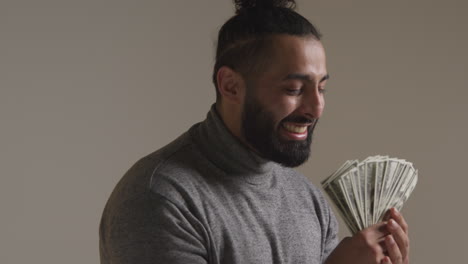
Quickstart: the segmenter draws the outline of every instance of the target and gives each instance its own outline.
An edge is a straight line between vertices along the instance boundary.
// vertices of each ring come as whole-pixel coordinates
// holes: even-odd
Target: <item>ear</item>
[[[241,75],[232,69],[226,66],[222,66],[217,73],[217,84],[219,93],[221,94],[222,100],[233,103],[237,104],[241,103],[244,97],[245,91],[245,87],[243,79]]]

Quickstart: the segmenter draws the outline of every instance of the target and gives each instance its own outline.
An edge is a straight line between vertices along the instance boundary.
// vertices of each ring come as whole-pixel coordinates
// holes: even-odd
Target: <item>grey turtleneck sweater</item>
[[[268,264],[299,263],[315,264],[322,263],[337,244],[337,223],[326,201],[319,190],[310,183],[304,176],[293,170],[263,159],[247,148],[234,137],[225,126],[213,106],[204,121],[195,125],[170,144],[138,161],[118,183],[105,206],[100,225],[100,258],[102,264],[147,264],[151,263],[186,264]]]

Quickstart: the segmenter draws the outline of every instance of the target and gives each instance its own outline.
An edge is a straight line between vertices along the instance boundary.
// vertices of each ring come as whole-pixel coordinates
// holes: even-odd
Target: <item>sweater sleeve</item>
[[[101,224],[101,239],[100,244],[101,250],[101,264],[135,264],[166,263],[183,264],[181,263],[208,264],[208,259],[203,226],[199,223],[195,217],[162,196],[149,191],[148,193],[137,198],[129,200],[109,212],[105,220]]]

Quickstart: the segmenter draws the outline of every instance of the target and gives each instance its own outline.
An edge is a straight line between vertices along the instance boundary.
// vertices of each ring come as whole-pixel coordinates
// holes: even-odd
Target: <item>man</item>
[[[409,246],[406,223],[398,211],[391,211],[387,222],[377,224],[338,244],[336,219],[319,190],[293,169],[306,161],[309,156],[313,130],[324,109],[324,91],[328,77],[325,54],[319,34],[310,22],[292,10],[293,1],[246,1],[237,1],[237,14],[225,23],[220,31],[213,79],[218,99],[203,122],[196,124],[172,143],[140,160],[129,170],[116,187],[105,208],[100,227],[100,245],[101,263],[211,263],[328,263],[408,263]]]

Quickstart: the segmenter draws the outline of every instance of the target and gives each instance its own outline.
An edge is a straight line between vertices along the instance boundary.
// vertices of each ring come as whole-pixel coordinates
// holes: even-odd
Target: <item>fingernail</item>
[[[396,224],[395,220],[391,219],[389,221],[390,228],[394,229],[397,228],[397,222]]]
[[[388,243],[392,245],[393,243],[394,245],[395,241],[391,235],[390,235],[386,237]]]
[[[392,210],[395,215],[399,215],[399,211],[395,208],[392,208]]]

